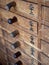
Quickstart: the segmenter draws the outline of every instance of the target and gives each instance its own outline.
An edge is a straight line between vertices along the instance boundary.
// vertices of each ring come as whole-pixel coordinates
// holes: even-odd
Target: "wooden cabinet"
[[[48,15],[49,11],[49,1],[47,0],[3,0],[5,1],[1,0],[0,3],[0,62],[5,65],[49,65],[49,13]],[[20,52],[20,56],[19,54]]]

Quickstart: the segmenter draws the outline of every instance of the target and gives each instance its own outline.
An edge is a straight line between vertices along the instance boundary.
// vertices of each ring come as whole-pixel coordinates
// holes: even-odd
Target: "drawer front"
[[[9,33],[6,31],[2,29],[4,38],[9,41],[13,42],[17,42],[15,41],[20,40],[28,43],[28,45],[31,44],[36,46],[37,48],[38,46],[38,38],[33,35],[27,34],[27,32],[20,30],[20,27],[19,30],[18,29],[17,27],[18,32],[19,31],[19,36],[16,36],[14,39],[11,35],[11,33]]]
[[[38,5],[36,4],[23,1],[19,0],[16,1],[17,0],[14,0],[15,2],[16,4],[15,10],[13,7],[12,9],[11,7],[11,11],[13,11],[13,8],[15,11],[14,10],[15,14],[17,10],[18,12],[19,11],[21,15],[23,14],[25,14],[22,16],[25,16],[35,19],[33,20],[38,20]],[[11,1],[9,0],[8,1],[4,1],[6,2],[2,4],[2,3],[1,1],[1,6],[5,8],[7,8],[6,5],[11,2],[14,1],[12,0]],[[21,13],[22,13],[22,14],[21,14]]]
[[[11,64],[14,65],[14,63],[16,63],[17,61],[19,61],[19,60],[22,61],[23,65],[27,65],[27,64],[30,65],[30,64],[38,65],[38,61],[36,59],[32,58],[28,54],[26,54],[18,49],[12,50],[9,46],[10,45],[6,46],[6,52],[9,53],[6,55],[6,53],[4,54],[4,51],[1,52],[5,55],[5,56],[2,55],[3,58],[5,59],[5,58],[7,58],[7,60],[8,61],[7,64]],[[15,59],[13,56],[14,53],[16,53],[17,51],[20,51],[22,55],[19,58]],[[7,56],[5,57],[5,56]],[[8,43],[7,43],[8,44]],[[28,60],[28,61],[27,60]],[[26,62],[27,61],[27,62]]]
[[[49,42],[49,27],[44,25],[42,25],[41,35],[42,39],[43,39]]]
[[[41,58],[41,60],[44,64],[45,65],[49,65],[49,58],[44,55],[40,54]]]
[[[41,40],[41,50],[48,55],[49,55],[49,42],[47,42],[43,40]]]
[[[39,61],[41,62],[41,64],[43,64],[40,60],[38,61],[38,51],[32,47],[28,45],[26,43],[20,43],[21,45],[19,48],[14,49],[12,48],[11,44],[9,44],[9,42],[6,41],[6,46],[8,50],[8,55],[9,55],[14,58],[13,55],[14,55],[14,53],[15,53],[17,52],[20,51],[22,55],[19,58],[24,60],[25,62],[27,59],[29,59],[27,56],[29,56],[31,58],[31,60],[29,60],[30,61],[30,63],[34,63],[35,65],[37,65]],[[26,57],[24,56],[27,55]],[[32,59],[32,62],[31,62]],[[24,54],[26,54],[24,55]],[[25,59],[25,58],[27,58]],[[27,63],[28,63],[28,62]]]
[[[21,61],[23,65],[27,65],[27,64],[30,65],[31,64],[31,65],[34,64],[34,65],[38,65],[38,63],[37,63],[38,61],[35,60],[36,60],[30,57],[29,57],[27,55],[23,54],[23,56],[21,58],[18,58]],[[19,61],[17,59],[14,59],[9,56],[7,57],[9,58],[10,64],[14,65],[15,63]],[[15,61],[13,62],[13,61]],[[35,61],[33,62],[33,61]],[[27,60],[28,60],[28,61]],[[27,62],[26,61],[27,61]]]
[[[42,7],[42,18],[44,21],[45,19],[47,23],[48,20],[49,23],[49,16],[48,11],[49,13],[49,7],[43,6]]]
[[[38,30],[37,32],[38,28],[37,24],[38,26],[38,24],[39,23],[32,20],[26,18],[18,15],[16,15],[13,13],[6,11],[2,9],[1,8],[2,19],[5,21],[6,20],[8,24],[8,21],[11,17],[13,20],[13,17],[16,17],[17,19],[17,21],[12,24],[15,26],[20,26],[30,33],[36,35],[37,35]],[[9,15],[10,15],[10,16],[9,17]]]
[[[0,22],[0,24],[2,28],[3,35],[4,37],[12,42],[15,42],[17,37],[17,39],[20,39],[24,41],[26,41],[32,44],[35,44],[36,47],[38,44],[37,40],[39,39],[37,37],[33,35],[28,33],[27,31],[22,31],[25,29],[22,29],[22,27],[17,26],[19,27],[15,27],[12,25],[7,24],[9,23],[2,21],[4,22]],[[19,34],[18,36],[17,34],[17,36],[13,38],[11,35],[12,32],[15,31],[18,30]],[[7,34],[7,32],[8,32],[8,33]],[[13,34],[12,33],[12,35],[13,35]]]
[[[11,45],[15,44],[7,41],[5,41],[6,45],[6,48],[10,49],[8,51],[10,56],[11,55],[13,58],[13,54],[19,51],[21,51],[25,53],[26,54],[30,55],[31,57],[31,55],[37,58],[37,50],[25,43],[26,42],[18,41],[20,42],[20,46],[16,47],[18,48],[13,48],[13,46]]]

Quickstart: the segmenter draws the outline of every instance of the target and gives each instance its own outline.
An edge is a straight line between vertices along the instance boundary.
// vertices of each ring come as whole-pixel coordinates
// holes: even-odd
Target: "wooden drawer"
[[[30,65],[31,63],[31,58],[24,54],[23,55],[23,56],[19,58],[16,59],[12,57],[8,56],[10,63],[12,63],[12,65],[13,65],[18,61],[20,60],[21,61],[23,65],[28,65],[26,64]],[[26,60],[29,60],[27,63]]]
[[[8,65],[9,63],[13,65],[15,65],[13,64],[20,60],[21,62],[22,60],[23,65],[27,65],[28,64],[29,65],[33,63],[36,65],[37,65],[38,61],[36,59],[32,58],[25,54],[21,51],[22,56],[21,56],[18,58],[17,59],[13,58],[13,55],[11,55],[15,53],[13,52],[17,52],[15,51],[12,52],[8,47],[7,50],[6,50],[8,54],[5,53],[5,54],[7,58],[8,63],[7,61]],[[35,61],[37,62],[33,62],[33,60]],[[28,60],[27,62],[25,61]],[[2,57],[4,58],[4,56]],[[17,50],[18,52],[18,49]],[[3,51],[2,50],[2,52],[3,52]],[[5,59],[3,59],[3,60],[4,60]]]
[[[8,44],[7,48],[7,52],[8,54],[7,55],[10,63],[14,64],[16,61],[21,60],[23,64],[23,65],[26,64],[24,65],[30,64],[28,65],[32,64],[32,62],[36,64],[37,64],[37,62],[39,62],[34,59],[30,57],[28,56],[30,55],[23,53],[26,51],[22,52],[20,49],[16,48],[18,49],[12,49],[9,43],[6,43],[7,46]],[[22,55],[18,58],[17,59],[13,57],[14,53],[18,52],[19,51],[20,51]],[[33,61],[33,60],[36,61],[36,63],[34,62]],[[28,60],[27,62],[25,61]]]
[[[44,55],[40,54],[41,58],[41,60],[44,64],[45,65],[49,65],[49,58]]]
[[[34,60],[36,59],[31,58],[24,54],[22,55],[25,55],[21,58],[18,59],[22,62],[23,65],[28,65],[26,64],[30,65],[31,64],[38,65],[37,62],[39,61]],[[8,56],[10,64],[14,65],[18,60],[12,58]],[[27,62],[25,61],[28,60]],[[14,62],[13,63],[13,61],[14,61]],[[33,61],[34,61],[34,62],[33,63]]]
[[[41,41],[41,50],[49,56],[49,42],[42,40]]]
[[[16,42],[16,38],[21,40],[24,41],[29,42],[27,43],[35,44],[36,47],[38,45],[38,41],[37,43],[38,38],[37,37],[33,35],[28,33],[27,31],[22,31],[24,30],[20,27],[15,27],[12,25],[7,24],[9,23],[2,21],[4,22],[0,22],[0,26],[1,25],[4,38],[5,38],[12,42]],[[18,30],[19,34],[18,36],[14,37],[11,36],[11,34],[14,30],[15,31]],[[7,26],[6,27],[6,25],[7,25]]]
[[[10,49],[8,50],[9,56],[10,54],[13,58],[13,54],[19,51],[21,51],[25,53],[26,54],[30,55],[31,56],[32,55],[36,57],[37,57],[37,50],[30,46],[25,43],[26,42],[18,41],[20,42],[20,46],[16,47],[18,48],[12,48],[14,47],[13,44],[15,44],[7,41],[5,41],[6,47],[6,48]],[[36,54],[35,55],[35,53],[36,53]]]
[[[49,22],[49,16],[48,11],[49,13],[49,7],[43,6],[42,7],[42,20],[45,20],[43,22],[44,24]],[[45,21],[46,21],[46,22],[45,23]],[[47,25],[48,25],[48,24],[47,23]]]
[[[11,17],[12,20],[14,16],[15,17],[17,18],[17,21],[10,25],[18,26],[21,26],[24,30],[28,31],[28,32],[37,36],[38,28],[38,22],[31,20],[26,18],[13,13],[9,12],[5,10],[1,9],[1,11],[2,19],[8,23],[8,21]],[[10,16],[9,17],[9,15],[10,15]]]
[[[19,36],[16,36],[14,39],[11,35],[11,34],[6,31],[2,29],[2,30],[4,34],[3,35],[5,39],[9,41],[14,43],[15,42],[18,40],[25,41],[23,42],[28,42],[28,46],[29,44],[34,45],[37,47],[38,47],[38,38],[33,35],[27,34],[28,33],[19,29]],[[17,29],[18,29],[18,28],[17,27]]]
[[[35,19],[33,20],[38,20],[38,4],[26,2],[21,0],[16,0],[18,1],[15,0],[14,0],[15,2],[16,4],[16,6],[14,10],[15,14],[17,10],[18,11],[19,11],[21,15],[28,17]],[[5,1],[3,2],[5,3],[1,2],[1,7],[3,7],[7,9],[6,5],[11,2],[14,1],[12,0],[7,0],[9,1]],[[13,11],[13,8],[10,10]],[[21,14],[21,13],[22,13],[23,14]]]
[[[6,46],[8,50],[8,55],[9,55],[14,58],[13,56],[14,54],[15,53],[19,51],[20,51],[22,55],[18,58],[22,59],[26,61],[27,59],[28,57],[27,56],[29,56],[32,60],[32,61],[35,65],[38,64],[39,61],[42,65],[43,63],[39,60],[38,59],[38,51],[32,47],[28,45],[25,43],[19,43],[22,45],[18,48],[14,49],[12,48],[12,44],[8,44],[10,43],[6,41]],[[26,58],[26,60],[25,59],[24,54],[27,55]],[[41,54],[42,54],[42,53],[41,52]],[[30,62],[31,64],[31,61]]]
[[[49,27],[44,25],[42,25],[41,33],[41,37],[42,39],[47,41],[48,43],[49,41]]]

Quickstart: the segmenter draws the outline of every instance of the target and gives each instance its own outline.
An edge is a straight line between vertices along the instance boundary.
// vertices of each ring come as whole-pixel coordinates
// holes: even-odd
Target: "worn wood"
[[[38,26],[38,22],[25,18],[21,16],[15,14],[2,9],[1,10],[2,19],[6,21],[7,21],[8,24],[8,19],[13,18],[15,16],[17,19],[18,20],[14,23],[12,24],[15,26],[20,26],[30,33],[36,35],[37,37],[38,32],[37,34],[38,30],[37,32],[38,27],[36,26]],[[29,29],[33,28],[32,29],[32,30]],[[32,27],[31,25],[32,23]],[[10,15],[10,16],[9,17],[9,15]]]
[[[49,7],[43,6],[42,7],[42,20],[45,20],[43,22],[45,25],[48,21],[49,23],[49,16],[48,11],[49,13]],[[45,21],[47,22],[44,22]],[[48,24],[47,23],[47,25],[48,25]]]
[[[23,65],[28,65],[26,64],[31,65],[49,65],[49,51],[48,53],[49,49],[48,51],[49,47],[49,43],[48,45],[49,41],[49,13],[48,15],[49,11],[49,1],[47,0],[14,0],[16,2],[16,6],[14,9],[13,6],[10,10],[10,12],[5,9],[6,4],[7,4],[13,1],[13,0],[6,0],[2,1],[2,0],[0,2],[0,8],[1,6],[0,11],[1,12],[0,15],[1,13],[0,17],[1,15],[0,20],[0,37],[3,37],[1,38],[0,39],[0,45],[1,43],[0,47],[0,51],[1,49],[3,52],[3,48],[6,52],[5,53],[8,51],[8,56],[11,63],[11,65],[14,65],[15,61],[17,61],[19,58],[23,63]],[[13,18],[13,16],[16,16],[18,20],[18,21],[14,23],[11,25],[7,23],[9,18]],[[17,59],[15,59],[13,58],[13,54],[19,50],[22,54],[22,56]],[[10,46],[15,42],[18,41],[20,42],[20,47],[16,48],[18,49],[14,49]],[[14,31],[17,30],[19,31],[19,35],[15,37],[14,38],[9,35]],[[31,25],[33,23],[33,27],[32,25],[33,30],[33,31],[30,30],[30,26],[31,28],[30,23],[31,21]],[[4,45],[7,45],[5,46],[8,50],[7,51],[4,49]],[[30,6],[33,8],[31,12],[30,7]],[[34,56],[33,53],[33,48],[34,50]],[[2,44],[3,43],[5,44]]]
[[[33,18],[34,20],[38,21],[38,5],[33,3],[25,2],[25,1],[18,0],[16,1],[16,0],[14,0],[16,2],[16,6],[15,9],[12,8],[11,11],[13,11],[14,13],[17,13],[17,11],[21,12],[20,14],[26,17],[30,17],[32,19]],[[7,0],[3,2],[1,1],[1,4],[0,4],[1,7],[5,8],[6,4],[12,1],[14,1],[12,0],[10,1],[10,0]],[[30,4],[33,7],[33,9],[31,14],[31,10],[30,10]],[[20,5],[21,4],[21,5]],[[21,13],[22,13],[22,14]]]

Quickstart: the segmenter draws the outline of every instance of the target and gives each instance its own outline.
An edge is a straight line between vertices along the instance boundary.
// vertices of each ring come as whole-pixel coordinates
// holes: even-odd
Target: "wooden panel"
[[[13,20],[14,15],[17,19],[17,21],[12,24],[15,26],[20,26],[30,33],[36,35],[37,35],[38,30],[37,32],[38,28],[37,25],[39,24],[37,22],[23,17],[10,12],[6,11],[2,9],[1,10],[2,19],[5,21],[7,21],[8,24],[8,19],[12,18]],[[10,16],[9,17],[9,15],[10,15]]]
[[[44,55],[40,54],[41,60],[44,64],[45,65],[49,65],[49,58]]]
[[[43,40],[41,40],[41,49],[45,54],[46,52],[48,56],[49,54],[49,42],[47,42]]]
[[[49,22],[49,16],[48,11],[49,13],[49,7],[43,6],[42,7],[42,19],[45,20],[47,21],[45,22]]]
[[[49,41],[49,27],[44,25],[42,25],[41,33],[41,37],[42,39],[47,41],[48,43]]]
[[[42,0],[42,4],[41,2],[42,5],[49,6],[49,0]]]
[[[18,1],[14,0],[15,1],[16,3],[16,8],[14,10],[15,14],[17,10],[18,11],[22,13],[19,14],[23,13],[24,15],[22,16],[26,16],[34,19],[34,20],[38,20],[38,5],[36,4],[23,1],[17,0]],[[9,0],[6,1],[5,0],[3,4],[1,1],[1,6],[5,8],[6,4],[10,3],[8,2],[14,1],[12,0],[9,1]],[[10,10],[13,11],[13,8]]]

